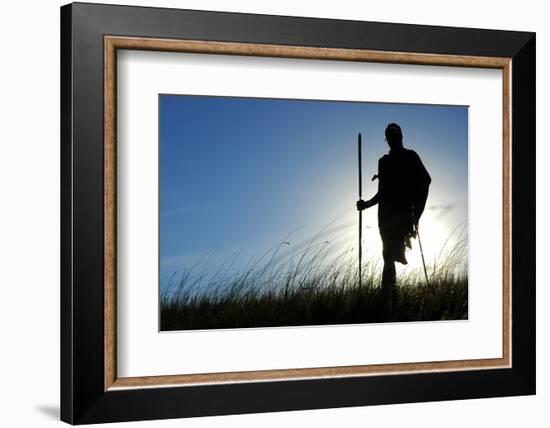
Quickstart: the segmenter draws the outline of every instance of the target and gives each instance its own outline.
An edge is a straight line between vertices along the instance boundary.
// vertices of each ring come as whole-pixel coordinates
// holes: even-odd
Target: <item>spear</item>
[[[359,283],[359,287],[361,287],[362,277],[361,267],[362,261],[362,210],[359,210],[358,215],[359,215],[358,246],[358,269]],[[357,149],[358,147],[358,178],[359,200],[363,199],[362,198],[362,141],[361,133],[358,134]]]

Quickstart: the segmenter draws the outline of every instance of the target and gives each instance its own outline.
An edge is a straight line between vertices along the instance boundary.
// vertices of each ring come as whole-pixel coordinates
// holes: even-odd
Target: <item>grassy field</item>
[[[468,305],[467,252],[467,242],[462,240],[448,251],[442,251],[438,261],[429,266],[429,284],[427,284],[422,271],[413,271],[399,277],[392,316],[385,311],[384,297],[379,287],[381,266],[367,262],[362,266],[363,276],[361,285],[358,284],[357,268],[351,247],[333,258],[328,245],[317,245],[313,243],[300,254],[294,254],[284,263],[277,263],[278,255],[285,242],[275,246],[257,260],[251,262],[247,269],[232,275],[227,274],[231,260],[227,260],[217,273],[204,284],[204,274],[196,273],[196,266],[184,272],[177,281],[170,284],[161,295],[161,331],[180,330],[287,326],[368,323],[396,321],[420,321],[468,319]]]

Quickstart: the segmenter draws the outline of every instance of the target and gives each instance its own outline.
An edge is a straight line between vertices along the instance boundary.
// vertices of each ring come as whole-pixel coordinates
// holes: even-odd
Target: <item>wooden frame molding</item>
[[[512,62],[510,58],[448,55],[309,47],[243,43],[105,36],[104,41],[104,390],[133,388],[196,385],[208,384],[317,378],[352,377],[384,374],[389,375],[411,373],[506,368],[511,367],[512,331],[511,307],[512,265],[511,241],[512,203],[511,127],[512,103]],[[123,49],[195,53],[314,59],[469,67],[502,69],[503,86],[503,222],[503,322],[502,327],[503,341],[502,358],[393,364],[236,372],[121,378],[117,377],[116,323],[116,224],[116,190],[117,186],[116,155],[116,115],[117,49]]]

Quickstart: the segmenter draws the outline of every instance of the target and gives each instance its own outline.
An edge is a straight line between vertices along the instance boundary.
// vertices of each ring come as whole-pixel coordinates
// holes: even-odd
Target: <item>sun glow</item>
[[[445,268],[457,271],[467,269],[467,226],[466,221],[462,222],[451,220],[444,209],[437,205],[427,206],[420,222],[419,229],[419,237],[411,240],[412,248],[406,250],[407,265],[396,263],[398,274],[412,274],[423,273],[422,256],[420,246],[421,244],[428,273],[433,274],[440,270]],[[333,245],[336,250],[334,254],[341,254],[347,250],[348,252],[347,258],[354,263],[358,258],[358,215],[356,211],[349,210],[340,220],[341,228],[333,227],[339,233],[327,233],[320,237]],[[377,222],[377,208],[363,211],[362,257],[364,265],[368,265],[376,271],[381,271],[383,263],[382,254],[382,243]],[[448,260],[452,256],[453,260]]]
[[[467,253],[456,249],[467,243],[467,227],[466,223],[450,225],[445,218],[441,218],[431,210],[427,210],[420,221],[419,230],[419,237],[411,240],[412,248],[406,250],[407,265],[396,264],[398,274],[411,273],[419,273],[423,269],[422,250],[428,273],[432,274],[443,268],[451,268],[462,269],[467,268]],[[377,228],[371,228],[364,231],[363,247],[368,249],[369,256],[382,262],[382,243]],[[449,259],[454,254],[453,261]],[[448,265],[453,262],[453,266]]]

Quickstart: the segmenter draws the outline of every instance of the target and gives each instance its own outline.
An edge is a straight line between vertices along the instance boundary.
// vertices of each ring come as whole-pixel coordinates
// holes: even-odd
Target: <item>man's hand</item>
[[[373,205],[369,199],[369,201],[359,200],[358,200],[356,204],[358,212],[359,211],[361,211],[365,209],[369,208]]]

